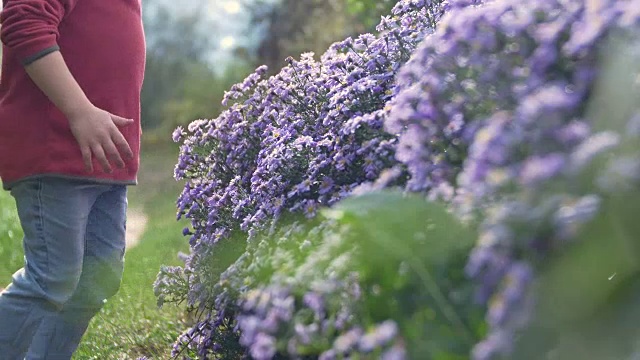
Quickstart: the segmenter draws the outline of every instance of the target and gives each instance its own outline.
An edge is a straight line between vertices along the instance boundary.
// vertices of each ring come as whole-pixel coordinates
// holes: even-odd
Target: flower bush
[[[428,204],[419,198],[408,198],[395,194],[382,193],[342,202],[316,219],[322,225],[302,228],[297,237],[289,232],[274,238],[276,242],[258,245],[268,253],[254,254],[251,264],[269,263],[262,270],[268,269],[265,284],[250,284],[251,290],[240,301],[239,328],[242,332],[244,345],[250,346],[254,358],[271,358],[258,355],[262,346],[258,338],[272,338],[274,344],[268,355],[277,349],[289,358],[308,356],[330,359],[354,356],[369,358],[404,356],[409,352],[415,357],[425,353],[434,356],[463,355],[478,337],[480,313],[467,304],[471,295],[470,286],[464,279],[462,265],[472,239],[469,232],[441,207]],[[446,349],[432,348],[433,343],[446,344]],[[434,228],[424,218],[441,225]],[[430,334],[429,346],[424,341]],[[445,272],[454,267],[459,271]],[[439,328],[437,336],[431,332]]]
[[[393,15],[382,19],[378,32],[334,44],[317,62],[310,53],[289,62],[277,75],[263,80],[263,67],[225,94],[229,109],[213,120],[199,120],[173,134],[183,144],[175,178],[188,180],[178,202],[178,215],[191,219],[192,226],[184,231],[193,246],[184,268],[163,268],[155,285],[159,303],[185,300],[203,316],[177,341],[174,355],[218,358],[242,354],[258,359],[287,358],[382,358],[387,359],[472,357],[479,360],[506,357],[528,347],[536,326],[549,327],[550,304],[553,299],[576,319],[593,314],[618,285],[638,275],[640,254],[615,252],[632,245],[638,230],[628,214],[637,213],[640,162],[638,158],[639,114],[630,104],[637,104],[639,71],[632,60],[619,66],[632,72],[625,79],[604,72],[606,55],[621,54],[637,61],[640,47],[635,29],[640,19],[638,0],[550,0],[440,1],[402,0],[393,9]],[[552,286],[565,277],[555,270],[579,265],[558,260],[559,254],[581,254],[581,246],[598,248],[603,234],[612,233],[610,249],[602,248],[604,272],[614,269],[610,259],[623,258],[627,261],[614,267],[620,282],[595,291],[580,280],[568,289]],[[345,198],[387,187],[402,187],[427,199],[418,201],[428,209],[445,207],[461,221],[421,208],[409,199],[370,196],[345,202]],[[612,36],[621,34],[632,50],[606,46]],[[557,348],[556,342],[544,340],[534,350],[538,357]],[[244,251],[237,260],[219,263],[220,256],[235,248]],[[580,306],[568,306],[585,291],[593,295]],[[463,233],[477,233],[477,244],[465,243]],[[486,309],[483,321],[476,314]]]
[[[494,1],[480,7],[454,10],[445,15],[434,35],[428,36],[399,75],[399,94],[392,100],[387,129],[400,135],[396,157],[408,166],[411,177],[407,188],[412,191],[426,191],[431,197],[449,201],[461,215],[478,219],[481,223],[478,244],[471,254],[466,272],[480,283],[478,301],[490,302],[487,319],[492,331],[487,340],[476,347],[475,358],[491,358],[496,353],[509,353],[515,330],[526,324],[532,304],[530,288],[536,264],[576,236],[581,224],[588,223],[597,213],[600,201],[596,191],[588,181],[580,181],[596,156],[620,143],[620,134],[595,129],[586,111],[599,73],[604,41],[616,29],[632,28],[638,21],[637,2],[621,1],[594,2],[541,0],[527,2],[526,6],[516,1]],[[549,190],[554,183],[558,190]]]
[[[232,105],[216,119],[192,122],[186,134],[181,127],[174,132],[174,140],[183,141],[180,158],[175,171],[176,178],[189,180],[179,200],[179,215],[192,219],[192,245],[197,249],[201,244],[210,245],[238,230],[254,235],[272,219],[277,218],[284,212],[300,211],[311,217],[321,205],[332,205],[363,181],[376,179],[382,170],[394,164],[394,137],[383,130],[384,107],[393,94],[395,74],[425,34],[431,31],[441,12],[439,2],[414,1],[401,3],[393,9],[396,16],[384,18],[379,26],[380,36],[365,34],[354,40],[350,38],[335,44],[317,62],[311,53],[304,54],[300,60],[287,59],[288,65],[272,78],[261,79],[266,69],[261,67],[225,94],[223,103]]]
[[[216,314],[189,330],[177,345],[175,355],[191,352],[213,356],[225,348],[221,334],[231,319],[237,319],[238,341],[254,359],[309,357],[331,359],[357,354],[365,358],[402,358],[408,354],[415,356],[428,353],[437,356],[465,355],[472,344],[480,338],[481,308],[469,306],[473,291],[463,272],[464,261],[472,243],[472,234],[441,206],[427,203],[418,197],[409,198],[393,192],[366,196],[336,205],[331,211],[324,211],[311,223],[295,222],[251,243],[244,254],[222,274],[216,288]],[[446,349],[439,349],[433,344],[446,344]],[[405,263],[409,253],[413,261]]]
[[[216,295],[211,289],[218,279],[210,267],[211,254],[220,240],[245,234],[252,238],[261,231],[266,231],[281,217],[289,213],[301,213],[313,218],[319,206],[329,206],[348,195],[359,184],[377,179],[383,170],[396,164],[394,157],[395,137],[383,129],[385,106],[394,93],[395,75],[424,36],[430,32],[443,11],[439,1],[403,1],[393,8],[393,16],[383,18],[378,28],[379,36],[368,34],[334,44],[317,62],[311,54],[304,54],[300,60],[287,59],[288,65],[279,73],[267,79],[261,78],[266,69],[261,67],[226,93],[223,102],[230,107],[216,119],[194,121],[187,129],[177,128],[173,140],[182,142],[179,160],[175,170],[175,178],[187,180],[186,185],[178,200],[178,218],[185,217],[191,219],[191,227],[184,230],[184,235],[190,235],[192,249],[185,266],[189,305],[204,307],[214,304]],[[167,292],[176,287],[162,286]]]

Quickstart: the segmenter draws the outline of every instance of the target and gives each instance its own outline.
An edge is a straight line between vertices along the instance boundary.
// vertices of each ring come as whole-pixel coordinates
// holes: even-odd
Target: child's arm
[[[78,0],[5,0],[0,17],[0,37],[3,43],[12,50],[12,55],[24,64],[27,72],[34,82],[67,117],[72,131],[80,147],[87,171],[93,171],[91,157],[95,156],[106,172],[111,172],[108,156],[120,167],[125,166],[120,153],[129,158],[133,157],[130,147],[115,125],[129,125],[133,122],[111,114],[92,105],[70,72],[59,50],[57,42],[59,35],[58,26],[65,16],[72,12]]]
[[[60,52],[55,51],[27,65],[25,69],[34,82],[67,118],[74,136],[80,146],[87,171],[93,171],[91,158],[93,153],[107,173],[112,171],[108,159],[110,157],[120,168],[124,167],[124,162],[120,154],[124,154],[127,159],[131,159],[133,154],[127,142],[116,126],[130,125],[133,121],[109,113],[94,106],[88,99],[70,72]]]

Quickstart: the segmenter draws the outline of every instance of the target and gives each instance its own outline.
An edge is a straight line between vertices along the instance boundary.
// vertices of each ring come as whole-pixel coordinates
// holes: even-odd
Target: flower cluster
[[[399,1],[392,15],[381,19],[377,35],[367,34],[336,43],[317,61],[312,54],[303,54],[299,60],[287,59],[288,64],[277,75],[264,79],[265,68],[261,67],[227,92],[222,102],[229,106],[217,119],[193,121],[187,129],[177,128],[173,135],[174,141],[181,142],[181,151],[175,170],[175,179],[187,180],[178,202],[178,219],[185,217],[191,220],[191,228],[185,228],[183,234],[190,236],[191,252],[184,267],[189,283],[187,300],[190,306],[210,307],[215,297],[212,287],[216,282],[208,272],[210,254],[220,240],[240,233],[252,238],[262,231],[270,229],[277,220],[289,213],[300,213],[312,218],[320,206],[329,206],[346,197],[361,183],[377,179],[383,170],[397,164],[394,153],[396,137],[382,129],[389,103],[395,92],[395,75],[427,33],[433,32],[433,27],[442,14],[441,1]],[[159,296],[170,289],[170,285],[158,287]]]
[[[341,334],[353,322],[352,307],[360,296],[359,289],[355,277],[347,275],[354,270],[348,261],[350,247],[344,243],[335,224],[328,220],[310,228],[297,223],[280,228],[276,233],[249,246],[247,251],[221,275],[220,281],[214,286],[216,321],[232,312],[237,320],[237,328],[241,331],[240,344],[246,346],[251,356],[257,359],[270,359],[277,353],[293,356],[303,355],[311,349],[327,349],[327,342]]]
[[[226,359],[233,358],[241,358],[245,353],[244,348],[239,345],[239,334],[232,324],[232,319],[226,318],[221,321],[212,321],[208,319],[201,321],[182,333],[174,344],[171,355],[174,359],[181,359],[185,360],[190,359],[194,356],[201,359],[206,359],[210,357]]]
[[[293,293],[291,288],[287,288],[275,285],[271,285],[266,288],[250,290],[241,300],[241,313],[238,317],[238,327],[242,334],[239,342],[248,348],[253,358],[258,359],[272,359],[277,352],[292,357],[317,354],[318,350],[325,349],[330,346],[330,341],[346,330],[352,319],[350,308],[350,304],[358,300],[345,296],[354,292],[347,289],[345,282],[325,282],[324,287],[301,294]],[[304,285],[299,283],[296,290],[303,289]],[[265,339],[269,339],[269,346],[265,346]]]
[[[196,250],[200,243],[210,245],[237,229],[253,234],[271,220],[285,212],[296,211],[313,217],[318,206],[329,205],[346,196],[359,183],[377,178],[381,171],[393,163],[395,138],[382,129],[386,105],[394,92],[396,71],[408,58],[424,35],[431,30],[440,13],[438,2],[402,1],[394,9],[394,16],[383,18],[378,28],[380,36],[368,34],[336,43],[317,62],[310,53],[302,55],[301,60],[287,59],[288,65],[272,78],[263,79],[266,68],[261,67],[226,93],[223,103],[232,105],[216,119],[195,121],[189,125],[188,132],[181,128],[176,129],[173,139],[182,142],[180,158],[175,170],[175,178],[189,180],[178,201],[179,215],[192,219],[193,232],[187,229],[185,233],[192,235],[192,244]]]
[[[243,305],[244,314],[238,317],[238,326],[242,333],[240,343],[247,346],[252,357],[257,360],[271,360],[279,351],[290,357],[316,355],[320,359],[328,360],[341,358],[358,353],[369,354],[375,351],[384,351],[382,357],[386,359],[404,359],[406,355],[403,345],[394,342],[399,336],[398,325],[391,319],[376,325],[366,332],[359,326],[348,327],[351,317],[344,306],[332,316],[333,311],[327,301],[332,296],[324,296],[316,292],[310,291],[300,298],[295,296],[285,288],[271,287],[266,289],[252,291],[248,293]],[[317,351],[329,347],[318,355]],[[290,331],[290,335],[281,335]],[[282,349],[285,343],[287,349]]]
[[[293,357],[314,355],[321,359],[330,360],[356,354],[370,354],[375,351],[384,351],[381,356],[386,359],[405,359],[406,353],[403,345],[397,342],[399,334],[398,325],[391,319],[376,325],[366,332],[359,325],[347,327],[353,319],[344,303],[336,313],[326,300],[334,299],[333,295],[339,292],[337,287],[331,286],[333,292],[325,296],[313,291],[307,292],[301,297],[294,296],[289,290],[273,286],[267,289],[250,291],[243,303],[243,315],[238,316],[238,324],[242,334],[239,342],[249,348],[249,352],[255,360],[271,360],[278,353]],[[285,345],[287,349],[279,349],[278,343]],[[343,294],[349,294],[344,290]]]
[[[614,29],[627,28],[638,23],[639,13],[630,11],[631,1],[536,0],[523,4],[517,1],[501,0],[479,6],[452,10],[445,15],[434,34],[427,37],[409,62],[399,73],[399,94],[393,99],[386,128],[400,135],[396,157],[408,166],[411,177],[407,188],[412,191],[425,191],[433,198],[442,198],[451,202],[459,213],[481,221],[479,240],[467,266],[467,273],[480,284],[478,300],[489,305],[487,320],[491,330],[486,341],[476,347],[473,356],[479,360],[510,352],[515,331],[527,324],[533,302],[530,289],[536,260],[575,237],[580,226],[593,218],[598,210],[599,198],[577,181],[597,156],[619,144],[620,134],[594,130],[585,110],[598,75],[603,41]],[[633,166],[617,162],[617,173],[632,173]],[[565,184],[552,192],[553,184]]]
[[[640,137],[632,132],[620,133],[608,131],[595,133],[584,140],[568,155],[569,161],[565,168],[547,183],[536,188],[526,188],[520,193],[495,202],[486,209],[477,246],[472,252],[466,268],[467,273],[479,282],[478,301],[490,301],[486,320],[492,331],[487,339],[476,347],[473,355],[478,359],[490,359],[499,354],[509,353],[512,349],[517,331],[529,324],[536,299],[531,286],[534,279],[534,266],[544,261],[548,255],[580,238],[582,228],[597,216],[604,198],[611,194],[637,189],[640,185],[640,162],[636,153],[612,156],[614,151],[619,153],[623,144],[637,144]],[[596,175],[589,172],[594,166],[604,171]],[[632,128],[637,116],[630,120],[627,128]]]
[[[185,333],[176,346],[176,351],[189,351],[193,354],[220,354],[213,347],[220,343],[221,324],[227,323],[240,334],[238,342],[253,359],[316,357],[324,359],[336,359],[359,354],[367,358],[381,356],[388,359],[404,359],[410,357],[408,347],[422,341],[427,330],[432,328],[449,329],[439,338],[451,345],[450,351],[464,354],[471,343],[468,339],[461,341],[454,336],[471,324],[466,308],[461,312],[460,305],[466,306],[469,291],[461,292],[462,268],[469,245],[461,248],[455,262],[457,271],[448,271],[448,255],[431,255],[438,246],[424,241],[446,239],[454,248],[457,240],[470,245],[471,237],[463,230],[444,226],[439,230],[428,226],[423,220],[430,206],[419,198],[414,198],[411,207],[371,208],[361,213],[349,209],[361,210],[376,203],[393,205],[407,200],[403,195],[383,196],[376,201],[360,198],[361,204],[349,206],[342,202],[332,209],[333,213],[324,212],[311,223],[301,222],[278,228],[269,236],[260,235],[249,244],[245,253],[220,276],[211,293],[217,296],[208,302],[214,304],[206,319]],[[438,286],[441,298],[434,300],[432,290],[419,287],[424,280],[399,257],[390,255],[386,250],[388,245],[412,253],[428,271],[437,274],[433,280]],[[402,236],[401,240],[385,232],[387,219],[404,224],[406,234],[422,234],[422,236]],[[419,317],[426,307],[434,309],[428,319]],[[445,307],[457,315],[442,315]],[[441,205],[440,212],[455,220]],[[379,248],[372,246],[381,242],[388,244]],[[451,301],[443,307],[442,298]],[[386,263],[381,265],[379,258],[386,258]]]

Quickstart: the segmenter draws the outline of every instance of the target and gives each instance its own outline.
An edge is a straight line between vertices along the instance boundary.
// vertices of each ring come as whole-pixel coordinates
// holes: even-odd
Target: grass
[[[178,252],[188,252],[188,242],[182,235],[183,222],[175,221],[176,210],[175,201],[183,185],[171,177],[178,153],[177,146],[158,143],[148,143],[143,146],[139,186],[129,187],[129,206],[144,211],[148,219],[146,229],[138,245],[127,251],[125,270],[120,291],[115,297],[109,300],[102,312],[94,318],[73,360],[126,360],[146,356],[152,359],[169,359],[173,342],[186,327],[186,316],[183,308],[167,305],[162,309],[157,308],[152,286],[161,265],[182,265],[177,256]],[[8,284],[12,274],[22,263],[21,232],[13,200],[7,192],[1,192],[0,197],[0,270],[0,288]]]
[[[118,294],[108,302],[102,312],[94,318],[73,360],[118,360],[135,359],[142,355],[155,359],[170,359],[171,345],[185,326],[183,309],[173,306],[166,306],[162,309],[157,308],[152,286],[161,265],[181,265],[177,255],[179,251],[188,252],[188,243],[181,233],[184,223],[175,221],[175,201],[181,189],[181,185],[172,178],[173,166],[177,157],[177,148],[164,145],[145,148],[142,153],[142,161],[138,187],[130,187],[129,202],[131,207],[143,209],[148,218],[147,227],[138,245],[127,252],[125,271],[121,288]]]
[[[14,200],[8,192],[0,190],[0,289],[6,286],[11,280],[11,275],[22,266],[23,262],[22,240],[23,234],[20,227]]]

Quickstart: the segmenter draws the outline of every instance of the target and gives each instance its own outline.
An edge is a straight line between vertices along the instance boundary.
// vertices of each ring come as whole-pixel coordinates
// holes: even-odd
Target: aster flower
[[[469,221],[480,221],[479,245],[472,251],[466,271],[478,284],[477,299],[488,306],[487,321],[490,326],[489,337],[475,348],[474,358],[495,358],[510,353],[513,340],[530,316],[534,295],[529,290],[534,263],[561,246],[570,243],[582,226],[598,213],[599,197],[580,190],[578,178],[593,164],[621,143],[621,135],[610,131],[594,131],[585,110],[600,70],[598,58],[601,45],[613,30],[638,25],[638,12],[621,12],[621,8],[628,9],[630,2],[613,0],[600,2],[541,0],[524,3],[506,0],[459,8],[453,6],[445,13],[434,34],[428,34],[408,62],[399,72],[397,94],[390,102],[384,128],[399,137],[395,158],[406,165],[411,177],[407,184],[407,190],[426,193],[430,199],[448,199],[456,212]],[[635,169],[630,159],[625,166],[611,164],[611,171],[599,180],[602,188],[612,188],[612,184],[634,183]],[[554,183],[572,184],[572,192],[548,192]],[[443,188],[454,195],[441,196]]]

